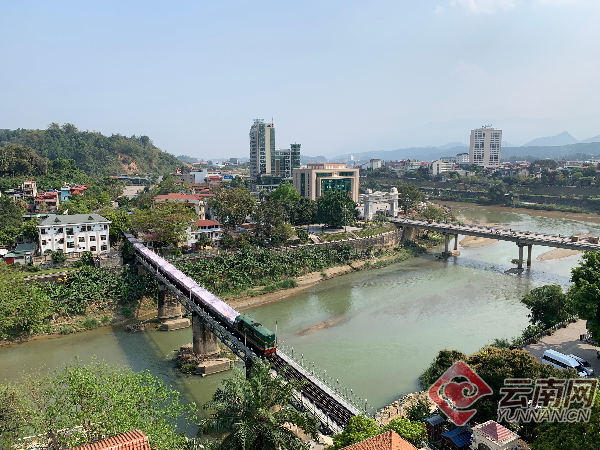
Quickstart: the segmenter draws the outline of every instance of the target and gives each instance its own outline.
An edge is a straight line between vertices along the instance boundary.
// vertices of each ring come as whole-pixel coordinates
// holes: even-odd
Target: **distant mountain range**
[[[585,140],[579,141],[566,131],[557,135],[538,138],[528,142],[522,146],[517,146],[506,141],[502,141],[502,158],[508,158],[512,156],[532,156],[542,158],[557,158],[577,153],[596,155],[600,153],[600,135]],[[430,146],[426,147],[415,147],[386,151],[372,151],[340,155],[333,158],[317,157],[303,157],[303,163],[310,162],[323,162],[328,160],[334,162],[367,161],[373,158],[385,160],[412,159],[419,159],[425,161],[431,161],[446,156],[454,156],[459,153],[468,152],[468,145],[461,142],[450,142],[444,145],[437,147]]]

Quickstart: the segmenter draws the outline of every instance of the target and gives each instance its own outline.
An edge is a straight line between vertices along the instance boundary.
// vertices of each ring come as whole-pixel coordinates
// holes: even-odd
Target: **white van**
[[[590,375],[590,377],[594,375],[594,370],[591,366],[589,362],[582,358],[572,354],[570,354],[566,356],[568,356],[574,359],[579,362],[586,372],[589,377]]]
[[[546,350],[543,355],[542,360],[545,363],[550,363],[554,368],[564,369],[571,368],[575,370],[581,377],[585,377],[589,374],[587,372],[581,364],[581,363],[573,358],[559,352],[552,350]]]

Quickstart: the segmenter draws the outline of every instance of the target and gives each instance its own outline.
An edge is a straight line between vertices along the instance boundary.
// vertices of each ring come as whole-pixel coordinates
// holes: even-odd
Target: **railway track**
[[[278,354],[272,354],[267,357],[273,365],[273,369],[282,377],[306,383],[301,394],[314,404],[342,429],[347,425],[349,421],[355,414],[349,410],[329,394],[315,384],[311,380],[285,361]]]

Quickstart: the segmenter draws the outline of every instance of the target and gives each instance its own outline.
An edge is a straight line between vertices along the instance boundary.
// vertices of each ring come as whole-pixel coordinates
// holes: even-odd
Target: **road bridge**
[[[445,235],[445,248],[444,255],[451,256],[452,254],[449,247],[450,237],[454,236],[454,250],[458,252],[458,235],[466,235],[513,242],[517,244],[519,253],[518,264],[518,269],[523,269],[523,255],[524,247],[527,247],[527,268],[531,268],[531,251],[533,245],[537,245],[583,251],[600,251],[600,245],[598,237],[577,238],[577,237],[535,233],[510,229],[473,225],[464,225],[460,224],[402,217],[389,219],[399,228],[408,229],[419,229],[439,232]]]
[[[301,391],[296,393],[294,404],[296,408],[312,413],[321,422],[324,433],[340,433],[347,424],[351,417],[358,415],[374,416],[376,411],[368,405],[367,400],[359,398],[354,393],[326,376],[326,371],[321,372],[312,365],[312,369],[304,364],[303,355],[301,360],[294,359],[293,347],[288,355],[281,345],[275,352],[266,356],[272,364],[272,368],[279,376],[304,382],[305,384]],[[172,300],[177,300],[188,312],[192,313],[195,331],[199,320],[209,332],[202,335],[211,334],[215,336],[229,348],[246,364],[247,372],[252,363],[261,359],[259,355],[236,335],[236,331],[220,320],[209,310],[193,300],[192,291],[188,291],[175,282],[172,273],[150,263],[144,255],[136,248],[136,261],[159,281],[160,289],[169,293]],[[161,259],[165,264],[169,264],[157,255],[152,256]],[[196,341],[196,333],[193,340]]]

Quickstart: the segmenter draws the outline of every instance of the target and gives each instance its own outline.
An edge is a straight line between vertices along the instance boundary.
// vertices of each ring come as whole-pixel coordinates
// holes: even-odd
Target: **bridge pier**
[[[527,269],[531,269],[532,251],[532,244],[528,244],[530,245],[527,245],[528,249],[527,258]]]
[[[523,268],[523,250],[524,244],[516,244],[518,245],[519,253],[518,261],[518,265],[517,269],[522,270]]]
[[[164,284],[159,283],[158,292],[158,312],[157,317],[161,323],[160,330],[165,331],[170,331],[191,326],[188,318],[182,318],[181,306],[177,298],[172,295]]]
[[[195,311],[192,315],[192,320],[193,342],[192,344],[194,353],[204,356],[209,356],[217,354],[220,351],[217,338],[204,324],[200,319],[199,315]]]
[[[451,251],[450,248],[449,243],[451,234],[444,233],[445,241],[445,248],[443,254],[442,252],[442,256],[447,257],[454,256],[458,256],[460,255],[460,251],[458,249],[458,235],[452,235],[454,239],[454,250]]]

